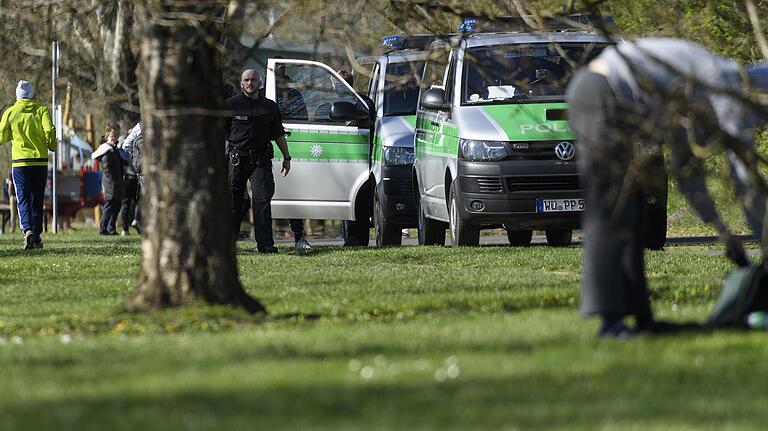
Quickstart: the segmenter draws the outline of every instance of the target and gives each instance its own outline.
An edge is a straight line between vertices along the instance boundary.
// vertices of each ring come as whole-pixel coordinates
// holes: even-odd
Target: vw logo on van
[[[566,141],[562,141],[556,145],[554,150],[555,154],[560,160],[564,161],[568,161],[574,158],[575,153],[575,149],[574,145],[570,142]]]

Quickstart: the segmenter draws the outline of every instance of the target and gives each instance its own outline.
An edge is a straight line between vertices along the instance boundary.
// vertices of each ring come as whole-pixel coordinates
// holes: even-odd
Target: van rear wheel
[[[518,230],[506,229],[507,234],[509,242],[511,246],[526,246],[530,245],[532,238],[532,230]]]
[[[546,230],[546,237],[547,241],[550,246],[561,247],[565,247],[571,244],[572,240],[572,230],[554,229]]]
[[[435,220],[430,219],[426,217],[423,200],[419,200],[420,204],[420,207],[418,215],[418,241],[419,245],[445,245],[445,229],[443,224]]]
[[[480,231],[479,226],[469,224],[461,219],[458,206],[458,200],[456,194],[455,186],[451,185],[449,196],[449,221],[451,237],[451,244],[453,247],[460,246],[478,246]]]
[[[384,216],[379,197],[377,192],[374,197],[374,226],[376,234],[376,247],[393,246],[400,246],[402,243],[401,226],[391,223],[389,223]]]

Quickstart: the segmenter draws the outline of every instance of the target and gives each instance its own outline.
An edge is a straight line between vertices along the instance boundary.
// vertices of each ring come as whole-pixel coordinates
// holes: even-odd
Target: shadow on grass
[[[6,239],[0,242],[0,256],[7,257],[40,257],[65,255],[70,256],[74,254],[85,255],[97,255],[101,256],[122,255],[132,253],[137,253],[139,245],[138,241],[126,240],[120,239],[116,241],[110,240],[99,241],[98,237],[91,240],[71,240],[57,241],[56,239],[46,240],[43,249],[24,250],[21,245],[20,241],[12,241]]]
[[[553,369],[493,377],[467,377],[463,373],[454,380],[439,382],[423,375],[407,383],[382,381],[374,374],[369,381],[350,371],[348,377],[329,382],[324,379],[260,379],[254,376],[229,377],[226,382],[202,381],[199,376],[187,380],[179,373],[170,385],[166,374],[161,385],[152,384],[152,371],[126,388],[108,386],[91,395],[36,398],[25,397],[0,407],[0,424],[5,431],[28,429],[93,430],[162,429],[166,430],[235,429],[513,429],[539,430],[562,429],[723,429],[762,429],[768,420],[764,396],[755,397],[758,381],[744,385],[746,376],[718,375],[707,369],[685,370],[669,367],[647,371],[636,361],[616,365],[591,374],[583,374],[571,369]]]

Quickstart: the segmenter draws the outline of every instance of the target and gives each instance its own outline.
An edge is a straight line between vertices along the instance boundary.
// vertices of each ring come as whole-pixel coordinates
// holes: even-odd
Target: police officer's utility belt
[[[254,150],[232,149],[229,153],[230,163],[234,166],[238,166],[243,160],[247,160],[251,165],[257,165],[260,161],[269,163],[270,159],[267,155],[260,151]]]

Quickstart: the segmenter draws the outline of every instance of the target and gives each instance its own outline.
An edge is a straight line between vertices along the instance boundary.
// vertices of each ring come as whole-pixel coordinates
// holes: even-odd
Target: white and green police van
[[[272,204],[272,215],[276,218],[329,219],[344,220],[343,234],[346,245],[368,245],[371,217],[376,231],[376,244],[380,246],[401,244],[401,228],[416,226],[416,211],[411,182],[415,112],[419,92],[418,79],[421,75],[426,55],[424,49],[433,38],[393,38],[383,40],[389,51],[383,55],[361,59],[360,63],[368,72],[355,75],[356,90],[331,68],[323,63],[305,60],[269,59],[266,80],[266,97],[277,102],[282,111],[284,128],[290,133],[287,139],[292,159],[292,169],[288,177],[275,177],[276,189]],[[275,162],[275,171],[279,173],[280,157]]]
[[[371,179],[373,187],[372,204],[372,216],[377,246],[400,246],[402,239],[401,232],[403,228],[416,227],[417,215],[411,179],[416,108],[419,92],[418,80],[422,74],[427,53],[425,49],[434,38],[426,36],[409,37],[393,36],[384,39],[384,45],[392,49],[384,55],[362,59],[363,66],[370,64],[370,78],[365,90],[374,105],[375,119],[371,166]]]
[[[522,30],[518,22],[510,21],[511,31],[500,31],[481,33],[472,31],[477,21],[464,22],[464,33],[450,41],[437,40],[432,44],[424,72],[416,123],[414,178],[414,194],[419,206],[418,221],[419,244],[445,244],[445,229],[449,228],[451,245],[478,245],[480,229],[504,226],[512,245],[530,244],[533,230],[545,230],[548,244],[561,246],[570,244],[573,230],[580,226],[580,213],[585,207],[578,176],[578,148],[568,124],[564,96],[566,85],[575,68],[585,64],[601,52],[608,42],[603,36],[588,31],[568,31],[564,26],[552,31],[534,32]],[[666,232],[666,193],[665,189],[662,242]]]

